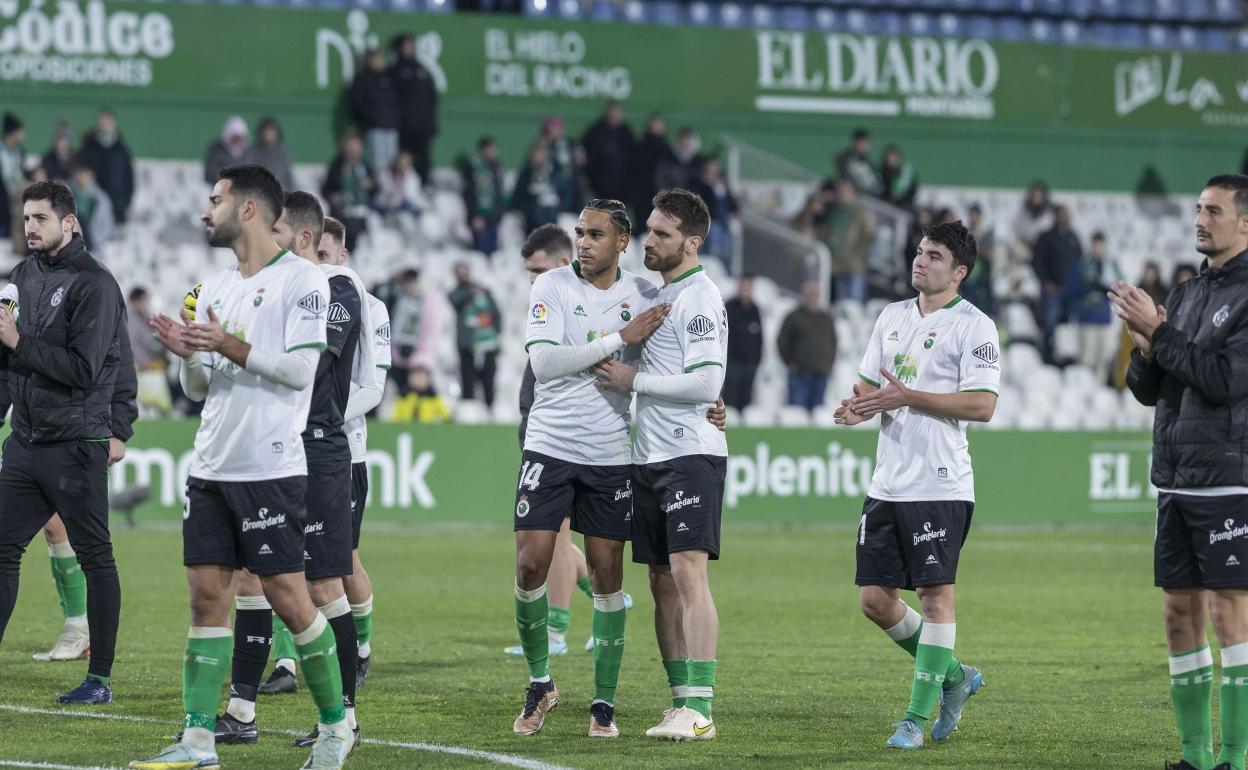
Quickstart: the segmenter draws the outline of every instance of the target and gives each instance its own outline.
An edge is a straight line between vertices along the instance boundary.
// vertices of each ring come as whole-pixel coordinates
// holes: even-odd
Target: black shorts
[[[246,482],[211,481],[192,477],[188,479],[183,518],[184,566],[213,565],[247,569],[259,576],[302,572],[304,568],[304,541],[306,476],[292,476],[278,479]]]
[[[629,540],[632,511],[631,465],[596,466],[573,463],[526,450],[522,454],[522,464],[518,479],[513,521],[515,530],[535,530],[558,531],[570,514],[572,530],[588,536],[621,541]]]
[[[352,544],[353,550],[358,550],[363,517],[366,506],[369,488],[368,468],[366,462],[352,463],[351,470],[351,493],[352,533]]]
[[[632,558],[634,562],[653,565],[668,565],[670,553],[700,550],[708,552],[708,559],[719,559],[722,506],[728,458],[708,455],[691,455],[660,462],[634,466],[634,514],[632,524]]]
[[[948,500],[911,502],[892,502],[866,497],[857,535],[855,583],[860,586],[877,586],[910,590],[919,587],[954,584],[961,550],[969,532],[974,508],[973,502]]]
[[[1218,588],[1239,589],[1248,588],[1248,495],[1234,495],[1213,497],[1163,493],[1159,495],[1154,554],[1155,586],[1166,588]]]
[[[349,455],[343,456],[336,452],[322,457],[310,452],[307,459],[308,479],[306,499],[307,519],[304,530],[305,540],[304,551],[305,559],[304,570],[308,581],[352,575],[352,519],[351,500],[352,482]]]

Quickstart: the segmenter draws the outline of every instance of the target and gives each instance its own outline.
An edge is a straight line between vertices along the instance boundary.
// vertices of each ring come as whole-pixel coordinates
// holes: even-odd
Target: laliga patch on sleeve
[[[546,305],[540,302],[534,304],[531,308],[529,315],[529,325],[536,327],[543,327],[547,325],[548,309]]]

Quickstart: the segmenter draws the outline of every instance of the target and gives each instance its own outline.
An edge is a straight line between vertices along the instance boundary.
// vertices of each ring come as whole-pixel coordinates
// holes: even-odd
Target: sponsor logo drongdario
[[[0,81],[15,81],[143,87],[152,85],[155,61],[169,57],[175,50],[174,23],[166,14],[139,6],[129,6],[124,10],[102,0],[60,0],[55,3],[44,0],[0,0]]]
[[[925,522],[923,526],[923,532],[918,532],[912,533],[913,539],[913,545],[929,542],[936,540],[944,540],[947,535],[947,528],[933,529],[931,522]]]
[[[255,519],[244,519],[242,523],[242,531],[247,532],[255,530],[264,530],[275,526],[284,525],[286,521],[286,515],[283,513],[279,513],[274,516],[269,517],[269,509],[265,508],[261,508],[257,513],[259,518]]]
[[[1209,534],[1211,545],[1221,541],[1229,541],[1241,537],[1248,537],[1248,524],[1237,525],[1235,519],[1229,518],[1224,521],[1224,530],[1220,531],[1216,530],[1211,530]]]
[[[700,504],[701,496],[695,495],[686,497],[683,490],[680,490],[675,493],[675,499],[665,507],[666,513],[671,513],[689,506]]]

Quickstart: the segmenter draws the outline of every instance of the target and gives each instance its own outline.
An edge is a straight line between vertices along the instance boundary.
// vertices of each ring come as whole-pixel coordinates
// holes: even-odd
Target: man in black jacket
[[[378,49],[370,49],[365,53],[363,69],[355,75],[350,92],[351,110],[357,126],[364,134],[369,155],[368,159],[374,170],[384,174],[399,151],[400,104],[395,82],[387,69],[383,54]]]
[[[1248,463],[1248,287],[1248,177],[1228,174],[1210,179],[1196,205],[1196,249],[1207,257],[1198,277],[1174,286],[1162,308],[1141,289],[1118,282],[1109,295],[1115,314],[1124,321],[1136,345],[1127,376],[1127,385],[1140,403],[1156,407],[1151,481],[1159,490],[1154,556],[1155,584],[1163,589],[1163,611],[1169,652],[1171,692],[1183,755],[1175,770],[1243,768],[1248,738]],[[1211,616],[1221,653],[1221,749],[1215,760],[1212,745],[1211,706],[1214,676],[1206,629]]]
[[[11,439],[4,446],[0,483],[0,638],[16,602],[21,558],[28,543],[56,511],[61,515],[87,581],[87,609],[91,646],[88,674],[81,686],[57,699],[63,703],[99,704],[112,701],[109,686],[120,608],[120,589],[108,527],[107,468],[112,454],[119,458],[137,410],[132,394],[121,409],[113,407],[119,373],[124,366],[133,376],[133,360],[123,362],[122,340],[126,335],[123,297],[113,276],[89,254],[81,238],[72,234],[76,218],[74,196],[63,183],[41,182],[27,188],[22,197],[27,245],[33,255],[16,267],[0,304],[0,361],[13,407]]]
[[[737,296],[725,302],[728,327],[728,354],[723,398],[728,405],[740,410],[750,406],[756,374],[762,355],[763,339],[760,310],[752,298],[753,277],[746,275],[739,280]]]
[[[425,187],[430,186],[431,148],[432,139],[437,133],[437,108],[438,92],[432,73],[417,60],[415,38],[410,34],[402,34],[393,43],[395,57],[390,69],[390,75],[397,93],[400,116],[399,131],[399,147],[412,155],[415,169]]]

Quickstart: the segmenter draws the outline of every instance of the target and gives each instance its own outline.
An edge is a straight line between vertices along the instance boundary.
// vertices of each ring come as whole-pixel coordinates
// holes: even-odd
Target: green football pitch
[[[858,613],[853,578],[853,531],[847,528],[727,528],[722,559],[711,571],[722,626],[715,706],[718,739],[707,743],[670,745],[641,737],[669,702],[652,629],[652,611],[643,567],[628,565],[625,588],[635,597],[617,701],[618,741],[587,738],[592,662],[582,645],[590,629],[590,604],[579,592],[574,598],[570,653],[551,662],[562,697],[541,735],[523,738],[510,733],[527,681],[523,661],[501,654],[514,641],[512,535],[504,526],[366,529],[363,553],[375,584],[374,666],[358,707],[366,742],[346,766],[377,769],[426,767],[633,768],[1157,768],[1177,755],[1157,590],[1151,587],[1151,534],[1148,530],[973,531],[959,573],[958,655],[984,670],[988,686],[968,704],[961,729],[950,740],[915,753],[886,751],[882,745],[908,702],[911,660]],[[61,624],[41,539],[33,543],[24,565],[22,594],[0,654],[0,767],[117,768],[166,746],[180,719],[181,658],[189,616],[177,530],[149,528],[115,533],[124,597],[112,705],[89,710],[58,708],[54,697],[82,680],[84,663],[35,664],[30,655],[51,645]],[[223,769],[299,768],[306,754],[289,746],[290,735],[311,728],[315,713],[302,685],[298,695],[261,699],[261,740],[254,746],[221,748]]]

